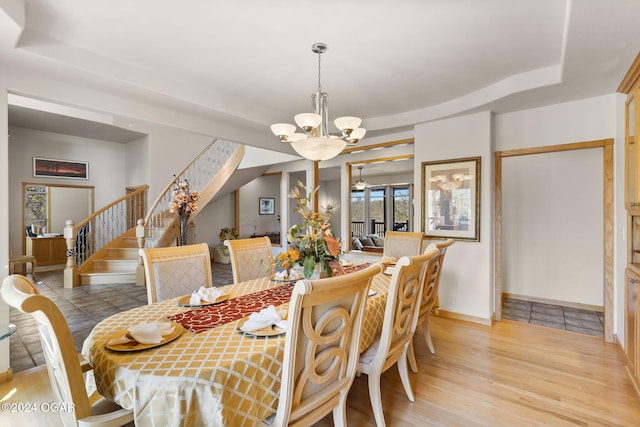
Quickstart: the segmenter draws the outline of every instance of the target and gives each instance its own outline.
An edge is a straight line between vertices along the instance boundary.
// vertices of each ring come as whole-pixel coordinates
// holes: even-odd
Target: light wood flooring
[[[410,375],[416,399],[414,403],[407,401],[395,366],[382,376],[383,405],[387,426],[640,426],[640,397],[626,373],[623,354],[617,346],[604,343],[602,338],[513,321],[505,320],[490,327],[449,319],[432,317],[432,335],[437,354],[431,355],[422,339],[416,341],[416,352],[421,372]],[[0,401],[5,402],[53,402],[46,372],[41,366],[17,373],[11,383],[0,384]],[[368,396],[367,377],[363,375],[355,380],[349,396],[348,422],[350,427],[375,426]],[[0,426],[60,426],[57,414],[38,412],[30,414],[9,414],[0,412]],[[329,415],[316,425],[321,427],[334,425]]]

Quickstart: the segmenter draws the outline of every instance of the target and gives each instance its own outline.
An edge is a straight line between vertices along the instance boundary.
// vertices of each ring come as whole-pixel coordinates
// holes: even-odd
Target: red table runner
[[[195,334],[245,317],[254,312],[258,312],[270,305],[278,306],[284,303],[289,302],[295,283],[290,283],[279,287],[269,289],[227,300],[219,304],[204,307],[191,310],[175,315],[169,316],[168,319],[179,323]]]
[[[290,301],[293,288],[296,283],[292,282],[285,285],[275,288],[263,290],[255,293],[245,295],[225,301],[219,304],[204,307],[191,310],[175,315],[169,316],[168,319],[179,323],[195,334],[245,317],[254,312],[258,312],[263,309],[271,305],[277,306]],[[354,266],[343,268],[345,274],[351,273],[362,270],[371,265],[371,263],[367,263]]]

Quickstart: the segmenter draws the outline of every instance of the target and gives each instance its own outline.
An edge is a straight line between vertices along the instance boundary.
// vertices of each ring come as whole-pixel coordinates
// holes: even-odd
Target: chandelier
[[[361,191],[365,189],[367,185],[366,180],[365,182],[362,178],[362,172],[363,166],[358,166],[358,168],[360,172],[360,176],[358,180],[354,183],[354,187],[357,188],[355,189]]]
[[[327,94],[321,90],[321,55],[328,49],[325,43],[315,43],[312,47],[312,51],[318,54],[318,83],[317,92],[311,95],[312,101],[312,113],[302,113],[295,115],[294,120],[305,133],[296,133],[296,126],[288,123],[279,123],[271,125],[272,132],[283,142],[290,143],[294,150],[303,157],[313,161],[327,160],[337,156],[348,145],[354,145],[365,136],[366,130],[360,127],[361,119],[357,117],[346,116],[335,119],[334,123],[341,132],[338,136],[330,135],[328,129],[328,117]]]
[[[437,186],[443,190],[452,190],[460,188],[464,182],[473,179],[473,175],[456,173],[451,175],[451,181],[444,175],[438,175],[430,178],[430,182],[434,182]]]

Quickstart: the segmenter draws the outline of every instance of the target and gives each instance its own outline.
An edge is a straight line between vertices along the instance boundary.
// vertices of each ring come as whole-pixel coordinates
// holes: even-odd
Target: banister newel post
[[[64,233],[64,237],[66,241],[67,250],[66,254],[67,258],[66,265],[64,272],[64,288],[73,288],[79,285],[77,268],[76,263],[76,252],[75,248],[76,244],[76,233],[74,230],[74,221],[70,219],[65,222]]]
[[[145,223],[144,219],[138,219],[136,229],[136,234],[138,249],[139,250],[145,247]],[[136,268],[136,286],[145,286],[145,277],[143,259],[139,254],[139,260],[138,264]]]

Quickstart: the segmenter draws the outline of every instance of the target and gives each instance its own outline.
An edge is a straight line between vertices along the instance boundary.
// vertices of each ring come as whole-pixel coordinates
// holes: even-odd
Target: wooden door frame
[[[502,151],[495,153],[495,239],[494,244],[495,255],[494,320],[498,321],[502,320],[502,159],[510,157],[595,148],[603,148],[603,234],[603,246],[604,282],[603,286],[604,312],[604,341],[614,343],[613,326],[613,271],[614,259],[613,254],[614,246],[613,223],[614,214],[613,209],[613,139],[605,139],[592,141],[531,148]]]

